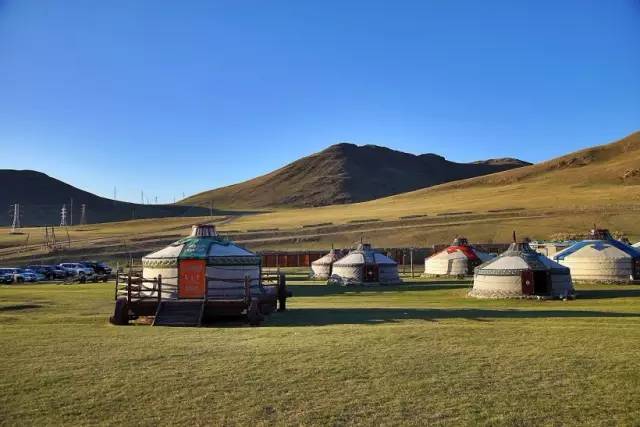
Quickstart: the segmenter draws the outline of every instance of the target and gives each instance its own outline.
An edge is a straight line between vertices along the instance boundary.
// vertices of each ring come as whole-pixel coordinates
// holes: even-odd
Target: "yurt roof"
[[[477,253],[476,254],[477,249],[470,245],[468,241],[465,237],[456,237],[450,246],[432,255],[432,257],[462,258],[465,257],[471,260],[477,260],[480,258]]]
[[[559,252],[554,257],[555,260],[563,260],[570,256],[579,257],[608,258],[640,258],[640,251],[633,247],[615,239],[609,234],[608,230],[600,229],[595,229],[590,232],[589,239],[578,242]]]
[[[254,263],[259,261],[259,257],[255,254],[223,238],[216,233],[214,226],[194,226],[191,235],[179,240],[164,248],[158,251],[145,256],[142,260],[173,259],[209,259],[213,258],[238,259],[245,261]]]
[[[325,255],[318,259],[312,262],[312,265],[330,265],[334,263],[336,261],[341,258],[338,254],[334,249],[331,249],[331,251]]]
[[[527,242],[513,242],[505,252],[479,266],[476,270],[476,274],[485,275],[514,275],[526,270],[543,271],[550,270],[555,274],[569,274],[569,269],[553,261],[533,250]]]
[[[394,260],[380,253],[376,252],[372,249],[370,244],[360,244],[357,249],[351,251],[344,257],[334,263],[334,266],[358,266],[366,264],[390,264],[394,265],[397,264]]]

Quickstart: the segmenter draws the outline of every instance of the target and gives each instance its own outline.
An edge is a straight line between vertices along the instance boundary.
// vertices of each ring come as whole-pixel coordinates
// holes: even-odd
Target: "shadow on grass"
[[[327,309],[312,308],[308,309],[293,309],[268,319],[265,326],[320,326],[344,324],[373,324],[390,323],[407,320],[422,320],[432,322],[449,319],[464,319],[485,322],[489,322],[493,319],[525,319],[548,318],[616,318],[640,317],[640,314],[631,313],[575,310],[498,310],[476,309],[394,309],[372,308],[363,309],[353,308],[331,308]]]
[[[287,286],[293,293],[293,297],[311,297],[348,294],[394,293],[413,292],[461,289],[471,289],[471,283],[463,281],[449,281],[444,283],[433,283],[409,284],[382,286],[378,285],[374,286],[343,286],[319,284],[305,284],[307,285],[289,283]]]
[[[577,290],[577,297],[580,299],[604,299],[623,298],[640,297],[640,289],[604,289],[600,290]]]
[[[18,311],[32,309],[40,308],[43,306],[39,304],[24,303],[26,304],[16,304],[10,305],[0,306],[0,312],[11,311]]]

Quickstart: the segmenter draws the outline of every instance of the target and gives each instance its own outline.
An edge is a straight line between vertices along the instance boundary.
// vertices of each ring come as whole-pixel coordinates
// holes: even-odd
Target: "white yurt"
[[[330,276],[329,283],[345,285],[370,284],[378,283],[381,284],[393,284],[402,282],[399,276],[397,263],[392,259],[380,253],[373,250],[370,244],[364,244],[360,243],[356,249],[351,251],[344,257],[334,263],[331,278]]]
[[[469,244],[467,239],[463,237],[457,237],[450,246],[439,252],[425,259],[425,269],[424,274],[427,276],[461,276],[472,275],[475,267],[493,258],[490,254],[483,252]]]
[[[632,245],[634,248],[640,249],[640,242],[638,242]]]
[[[503,253],[476,268],[474,276],[473,288],[468,295],[481,298],[513,298],[546,297],[574,298],[575,293],[572,283],[570,270],[533,250],[527,242],[516,242],[514,237],[514,243]]]
[[[228,292],[230,297],[242,291],[242,285],[247,275],[250,281],[252,294],[258,294],[265,291],[259,286],[260,280],[261,258],[255,254],[223,238],[217,234],[214,225],[194,225],[190,236],[182,239],[156,252],[150,254],[142,258],[143,274],[144,279],[152,279],[162,275],[163,291],[162,298],[190,298],[189,284],[198,281],[206,282],[206,290],[210,296],[225,296]]]
[[[342,257],[342,252],[336,250],[332,248],[330,252],[315,261],[311,263],[312,274],[311,278],[319,280],[325,280],[329,279],[332,273],[333,268],[333,264]]]
[[[590,233],[588,239],[576,243],[555,255],[554,260],[571,269],[572,276],[574,281],[581,281],[615,283],[627,283],[640,279],[640,250],[614,239],[606,229],[592,229]]]

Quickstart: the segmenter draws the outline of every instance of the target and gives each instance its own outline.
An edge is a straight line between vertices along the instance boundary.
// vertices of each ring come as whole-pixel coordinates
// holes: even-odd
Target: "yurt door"
[[[521,279],[522,293],[525,295],[534,295],[534,275],[532,270],[526,270],[521,272]]]
[[[364,281],[367,282],[378,282],[379,280],[379,273],[378,266],[376,265],[366,265],[365,268],[365,276]]]
[[[206,260],[180,260],[179,265],[178,274],[179,278],[178,283],[178,297],[182,299],[203,299],[205,295],[206,281]]]

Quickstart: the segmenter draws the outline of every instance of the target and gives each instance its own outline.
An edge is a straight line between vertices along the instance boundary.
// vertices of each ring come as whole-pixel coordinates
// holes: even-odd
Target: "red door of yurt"
[[[206,260],[180,260],[179,264],[178,293],[178,297],[182,299],[201,299],[205,297],[206,277]]]
[[[522,292],[525,295],[534,295],[534,274],[532,270],[526,270],[521,272]]]

